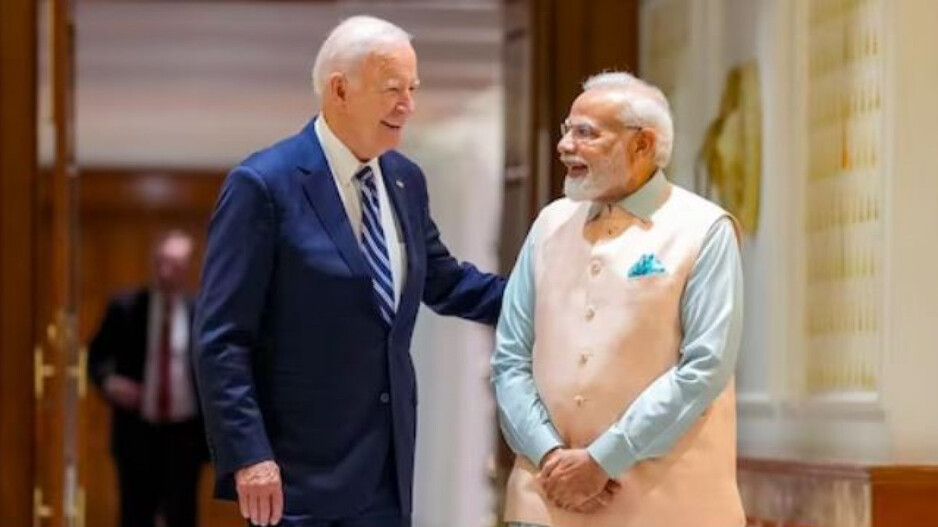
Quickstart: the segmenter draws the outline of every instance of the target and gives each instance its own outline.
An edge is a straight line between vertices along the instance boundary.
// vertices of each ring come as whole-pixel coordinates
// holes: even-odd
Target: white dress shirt
[[[381,215],[381,222],[390,261],[393,280],[395,309],[398,307],[403,283],[403,271],[406,267],[406,254],[399,225],[388,195],[378,159],[374,158],[366,162],[360,162],[348,148],[331,130],[321,114],[315,121],[314,128],[323,150],[339,194],[356,238],[361,242],[362,230],[362,212],[359,185],[354,176],[366,165],[370,167],[375,177]]]
[[[179,422],[193,418],[197,413],[197,405],[192,384],[189,355],[190,351],[189,316],[185,300],[181,296],[168,300],[172,302],[170,310],[170,392],[169,422]],[[144,420],[154,423],[161,422],[158,412],[160,373],[160,333],[163,321],[163,306],[167,299],[154,289],[150,296],[147,336],[147,349],[141,407],[141,414]]]

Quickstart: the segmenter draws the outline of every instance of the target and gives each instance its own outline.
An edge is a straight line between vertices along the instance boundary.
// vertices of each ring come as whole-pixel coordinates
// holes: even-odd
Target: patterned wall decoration
[[[758,224],[762,167],[762,112],[758,65],[753,59],[735,67],[728,73],[719,112],[709,127],[699,154],[698,163],[695,172],[695,191],[719,203],[738,220],[745,234],[755,234]]]
[[[806,230],[806,354],[803,384],[808,395],[840,394],[862,392],[875,393],[879,387],[879,359],[883,348],[882,329],[883,270],[884,236],[883,198],[884,180],[883,155],[883,31],[884,0],[810,0],[807,23],[806,122],[806,190],[804,223]]]

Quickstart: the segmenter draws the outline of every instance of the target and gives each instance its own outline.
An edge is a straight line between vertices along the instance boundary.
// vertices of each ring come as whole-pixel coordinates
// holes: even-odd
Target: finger
[[[591,513],[599,509],[600,507],[597,500],[593,499],[586,502],[580,506],[574,509],[575,512],[584,513]]]
[[[257,492],[252,492],[250,498],[250,512],[251,522],[255,525],[261,525],[260,516],[260,497],[255,493]]]
[[[612,501],[613,494],[605,490],[599,494],[592,499],[597,505],[603,507],[607,505]]]
[[[562,499],[560,503],[561,503],[562,508],[572,511],[576,510],[579,504],[575,501],[570,499]]]
[[[544,465],[540,473],[543,477],[547,478],[559,464],[562,456],[556,455],[550,458]]]
[[[569,509],[577,504],[575,502],[575,497],[569,490],[564,488],[559,488],[555,494],[555,500],[562,508]]]
[[[581,512],[585,513],[592,512],[598,510],[606,505],[606,503],[597,498],[592,498],[584,501],[575,505],[572,509],[577,512]]]
[[[249,498],[243,489],[239,487],[238,492],[238,502],[241,515],[245,520],[250,519],[250,515]]]
[[[266,527],[270,522],[270,513],[272,497],[269,492],[263,492],[259,497],[259,502],[258,504],[259,508],[258,512],[259,520],[258,524],[262,527]]]
[[[548,498],[553,502],[559,505],[563,503],[565,496],[562,486],[554,484],[545,490],[547,490]]]
[[[556,487],[550,482],[548,481],[543,485],[543,489],[549,500],[556,501],[557,491]]]
[[[541,477],[540,482],[542,487],[549,497],[555,495],[559,487],[559,482],[557,478],[549,478]]]
[[[278,483],[277,490],[273,493],[271,515],[270,523],[277,526],[282,518],[283,510],[283,491]]]
[[[555,471],[552,477],[547,480],[547,488],[549,489],[549,493],[557,500],[568,501],[571,493],[568,482],[562,476],[559,471]]]

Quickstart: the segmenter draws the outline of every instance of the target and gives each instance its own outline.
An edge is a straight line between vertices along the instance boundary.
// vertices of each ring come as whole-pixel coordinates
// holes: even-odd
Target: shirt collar
[[[314,126],[334,177],[344,186],[351,184],[355,175],[366,165],[370,166],[375,174],[379,173],[377,158],[372,159],[364,163],[360,162],[350,150],[334,133],[329,126],[324,117],[321,113],[316,120]]]
[[[642,187],[613,204],[644,220],[648,220],[660,204],[660,197],[667,184],[667,180],[662,171],[658,170]],[[593,202],[588,217],[590,221],[598,217],[606,204]]]

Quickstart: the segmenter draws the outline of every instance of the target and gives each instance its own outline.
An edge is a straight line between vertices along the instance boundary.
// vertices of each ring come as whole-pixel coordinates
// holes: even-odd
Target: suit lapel
[[[326,159],[314,130],[313,121],[306,128],[303,133],[311,144],[311,157],[309,166],[299,168],[306,173],[303,182],[304,193],[347,264],[354,274],[365,274],[369,273],[360,247],[351,227],[347,214],[340,197]]]

